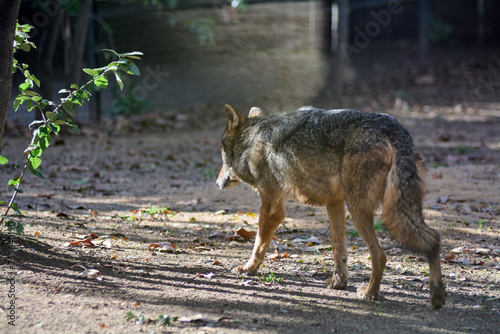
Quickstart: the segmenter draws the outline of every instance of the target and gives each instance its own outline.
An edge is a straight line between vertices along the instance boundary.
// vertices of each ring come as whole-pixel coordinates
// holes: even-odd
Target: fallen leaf
[[[198,199],[194,199],[192,200],[184,201],[180,201],[175,204],[177,205],[194,206],[198,204],[200,200]]]
[[[313,244],[318,244],[321,242],[317,237],[313,236],[312,236],[308,238],[300,237],[298,237],[293,240],[292,239],[292,243],[300,243],[311,244],[308,246],[311,246]]]
[[[239,228],[235,233],[235,234],[240,236],[244,238],[246,242],[247,241],[248,241],[256,235],[258,233],[254,232],[248,231],[243,228]]]
[[[244,282],[240,283],[240,285],[249,286],[252,282],[253,284],[253,280],[248,280],[246,281],[242,281]]]
[[[108,248],[108,249],[112,247],[111,241],[110,239],[106,239],[101,245],[102,247],[107,248]]]
[[[257,215],[255,213],[248,211],[246,214],[246,216],[252,217],[256,217]]]
[[[178,321],[182,323],[193,322],[213,323],[216,323],[221,320],[219,319],[211,319],[206,317],[200,313],[192,316],[184,316],[179,318]]]
[[[85,267],[81,265],[74,265],[70,267],[72,268],[76,267],[84,269],[83,270],[83,271],[78,274],[78,276],[83,276],[89,278],[98,278],[98,275],[100,275],[100,271],[96,269],[88,268]]]
[[[271,260],[275,260],[281,257],[280,256],[279,254],[271,254],[267,256],[269,257],[268,258]]]
[[[196,273],[196,277],[205,278],[209,278],[209,279],[213,277],[215,275],[213,274],[215,273],[211,272],[208,274]]]
[[[446,261],[450,261],[454,259],[455,257],[455,253],[449,253],[445,256],[444,260]]]
[[[443,196],[438,199],[437,203],[440,204],[445,204],[450,201],[454,197],[450,197],[446,195],[447,196]]]
[[[95,247],[95,246],[92,242],[92,238],[90,237],[86,238],[88,239],[72,242],[67,242],[63,244],[63,248],[64,247],[81,246],[91,248]]]
[[[148,246],[148,250],[152,251],[161,252],[167,252],[167,253],[176,251],[176,245],[172,243],[164,242],[161,242],[157,243],[153,243]]]

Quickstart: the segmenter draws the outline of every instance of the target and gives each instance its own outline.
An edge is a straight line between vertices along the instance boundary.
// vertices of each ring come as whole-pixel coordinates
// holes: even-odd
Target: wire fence
[[[94,101],[79,109],[78,121],[148,112],[175,112],[199,105],[233,103],[245,109],[257,104],[277,109],[285,109],[307,103],[319,90],[324,80],[325,66],[325,30],[335,25],[335,9],[332,22],[325,23],[325,1],[248,1],[243,10],[235,8],[239,1],[203,0],[151,1],[153,5],[146,6],[139,1],[95,1],[90,19],[84,67],[96,67],[104,65],[100,49],[111,48],[119,52],[140,51],[145,55],[139,63],[141,77],[127,78],[125,91],[119,91],[115,85],[103,92],[94,92]],[[419,30],[419,1],[399,1],[351,0],[350,27],[350,42],[346,49],[335,51],[347,53],[351,57],[375,57],[379,44],[385,52],[397,46],[411,50],[418,44]],[[454,11],[445,8],[441,2],[431,3],[433,13],[430,30],[437,42],[450,42],[454,32],[473,35],[483,42],[498,32],[498,25],[493,16],[499,4],[484,0],[482,12],[475,2],[462,0]],[[53,1],[52,6],[20,15],[20,23],[30,23],[42,31],[60,1]],[[56,97],[59,89],[64,88],[63,59],[56,55],[54,65],[53,92]],[[27,124],[35,117],[21,108],[17,113],[9,109],[8,121]],[[354,64],[347,64],[354,68],[351,72],[366,73],[366,69]],[[348,75],[345,80],[356,80],[356,74]],[[478,14],[467,15],[473,8]],[[57,53],[62,53],[63,46],[59,45]],[[479,20],[480,13],[485,19]]]

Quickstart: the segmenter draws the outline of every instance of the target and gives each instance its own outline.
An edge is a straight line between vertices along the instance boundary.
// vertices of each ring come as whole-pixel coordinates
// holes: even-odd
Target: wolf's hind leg
[[[335,289],[343,289],[347,286],[348,275],[346,267],[347,257],[347,252],[345,236],[345,219],[344,200],[342,199],[329,204],[326,206],[330,223],[330,235],[333,252],[334,264],[334,272],[332,277],[326,281],[327,287]]]
[[[264,259],[273,237],[276,229],[283,220],[285,216],[283,199],[276,200],[275,198],[265,197],[261,195],[262,201],[262,208],[261,206],[258,226],[258,230],[251,258],[249,260],[244,266],[236,266],[232,271],[240,274],[245,273],[249,275],[255,275]]]

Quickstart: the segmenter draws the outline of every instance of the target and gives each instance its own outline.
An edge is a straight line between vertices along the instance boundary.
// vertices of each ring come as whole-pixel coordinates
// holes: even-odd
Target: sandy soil
[[[349,283],[346,290],[329,290],[324,287],[333,270],[326,210],[288,200],[286,221],[276,232],[276,240],[258,277],[241,277],[231,273],[231,268],[248,260],[254,239],[244,240],[240,229],[255,232],[260,201],[257,194],[244,184],[228,191],[219,191],[214,184],[220,165],[220,137],[224,126],[223,103],[219,103],[221,92],[231,91],[229,102],[242,109],[255,104],[272,112],[292,109],[311,102],[312,93],[317,90],[322,67],[315,52],[307,51],[262,49],[250,55],[250,47],[239,54],[222,54],[218,64],[199,72],[187,63],[192,72],[172,72],[172,80],[182,80],[180,87],[198,90],[214,103],[196,107],[175,109],[175,113],[158,112],[83,126],[84,135],[56,137],[43,157],[43,180],[28,174],[17,202],[25,216],[12,218],[24,225],[24,236],[8,234],[3,229],[0,257],[0,333],[250,333],[499,333],[500,325],[500,107],[496,85],[500,72],[498,52],[444,58],[443,62],[421,68],[402,56],[389,59],[386,54],[368,53],[363,64],[350,64],[359,70],[335,106],[394,114],[409,130],[427,166],[425,220],[442,234],[442,272],[448,292],[447,304],[439,311],[430,310],[428,299],[428,265],[419,254],[411,254],[394,243],[381,224],[376,221],[377,232],[389,258],[381,289],[384,299],[373,303],[356,298],[356,289],[367,284],[371,273],[368,252],[347,214]],[[6,183],[21,172],[13,167],[29,141],[24,132],[10,128],[1,152],[11,160],[0,172],[0,199],[7,200],[11,193]],[[219,70],[227,80],[213,80],[215,93],[191,84],[206,76],[215,76]],[[223,72],[228,63],[237,68],[240,91],[234,92],[230,72]],[[254,96],[247,92],[262,80],[261,90]],[[15,315],[15,327],[9,325],[11,310]],[[290,34],[294,31],[280,26],[275,29]],[[205,55],[195,61],[212,61]],[[280,66],[281,72],[265,71]],[[240,29],[235,24],[224,29]]]
[[[44,157],[44,181],[29,174],[18,202],[25,215],[14,219],[24,224],[25,234],[2,246],[1,332],[38,333],[103,333],[170,332],[281,333],[293,331],[303,333],[357,332],[400,333],[404,332],[493,333],[499,330],[500,211],[498,133],[500,118],[477,116],[474,122],[461,121],[463,117],[422,117],[417,111],[399,119],[410,129],[429,168],[425,212],[428,224],[441,232],[443,240],[443,273],[448,291],[447,306],[435,312],[429,309],[427,282],[428,266],[421,256],[400,249],[381,227],[378,233],[388,255],[388,264],[382,286],[384,299],[379,302],[360,301],[356,296],[356,288],[367,284],[371,270],[367,249],[356,233],[348,214],[349,284],[346,290],[327,290],[324,283],[333,269],[326,213],[323,208],[311,208],[291,200],[287,204],[287,219],[275,234],[280,244],[273,246],[259,277],[240,277],[229,272],[235,265],[244,263],[250,254],[253,238],[248,243],[241,237],[234,237],[237,230],[256,231],[259,198],[246,184],[227,191],[220,191],[213,185],[219,166],[219,138],[223,124],[222,106],[199,108],[176,120],[158,114],[142,117],[142,130],[136,131],[138,120],[116,122],[100,129],[87,128],[86,135],[60,137]],[[16,327],[11,327],[5,319],[9,312],[8,288],[15,286]],[[27,139],[18,137],[8,141],[3,154],[11,156],[27,143]],[[16,172],[9,164],[2,174],[1,185]],[[163,327],[154,319],[167,314],[171,324]],[[6,263],[6,254],[13,248],[12,268]],[[313,243],[298,242],[300,237],[315,238]],[[9,195],[7,187],[2,187],[2,199]],[[161,120],[151,126],[148,117]],[[448,132],[457,139],[443,140]],[[453,127],[459,127],[464,137],[460,137]],[[16,281],[7,281],[9,272]],[[482,143],[478,148],[467,143]]]

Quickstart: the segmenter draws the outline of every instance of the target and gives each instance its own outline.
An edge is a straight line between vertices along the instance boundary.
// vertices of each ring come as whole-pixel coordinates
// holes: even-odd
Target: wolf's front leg
[[[331,203],[326,206],[330,223],[330,237],[333,250],[334,264],[334,272],[332,277],[326,281],[327,287],[335,289],[345,289],[348,281],[348,275],[346,267],[347,257],[347,253],[345,235],[345,218],[344,199],[342,198],[332,203]]]
[[[264,197],[261,193],[262,203],[262,208],[261,206],[258,226],[258,230],[251,258],[249,260],[244,266],[236,266],[232,271],[239,274],[245,273],[248,275],[255,275],[264,259],[273,237],[275,231],[279,225],[283,220],[285,215],[284,210],[283,199],[281,199],[276,202],[276,198],[267,200],[268,197]]]

